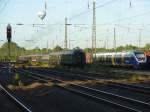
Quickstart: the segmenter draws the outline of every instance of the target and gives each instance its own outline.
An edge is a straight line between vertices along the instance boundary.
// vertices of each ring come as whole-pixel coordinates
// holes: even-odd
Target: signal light
[[[12,33],[12,29],[10,24],[8,24],[7,27],[7,38],[8,42],[11,42]]]

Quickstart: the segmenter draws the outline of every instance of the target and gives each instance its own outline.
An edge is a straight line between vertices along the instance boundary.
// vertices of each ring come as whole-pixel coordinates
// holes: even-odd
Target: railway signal
[[[10,24],[8,24],[7,27],[7,38],[9,44],[11,42],[12,34],[12,28]]]
[[[6,29],[7,31],[6,30],[7,35],[8,45],[8,57],[10,61],[10,44],[12,36],[12,28],[10,24],[8,24]]]

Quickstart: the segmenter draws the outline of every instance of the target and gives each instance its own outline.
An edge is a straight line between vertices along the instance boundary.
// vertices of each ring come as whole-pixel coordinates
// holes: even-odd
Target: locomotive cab
[[[137,60],[137,61],[142,62],[146,62],[146,57],[144,53],[145,52],[135,52],[135,56]]]

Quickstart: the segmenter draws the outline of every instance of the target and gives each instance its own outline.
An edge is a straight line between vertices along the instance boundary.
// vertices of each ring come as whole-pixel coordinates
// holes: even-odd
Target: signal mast
[[[8,55],[10,61],[10,46],[12,35],[12,28],[10,24],[8,24],[6,30],[8,31],[6,31],[8,43]]]

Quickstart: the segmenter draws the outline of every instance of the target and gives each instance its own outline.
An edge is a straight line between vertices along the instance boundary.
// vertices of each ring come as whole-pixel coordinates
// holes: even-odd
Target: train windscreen
[[[135,55],[139,62],[140,61],[144,61],[145,59],[145,54],[142,52],[135,52]]]

